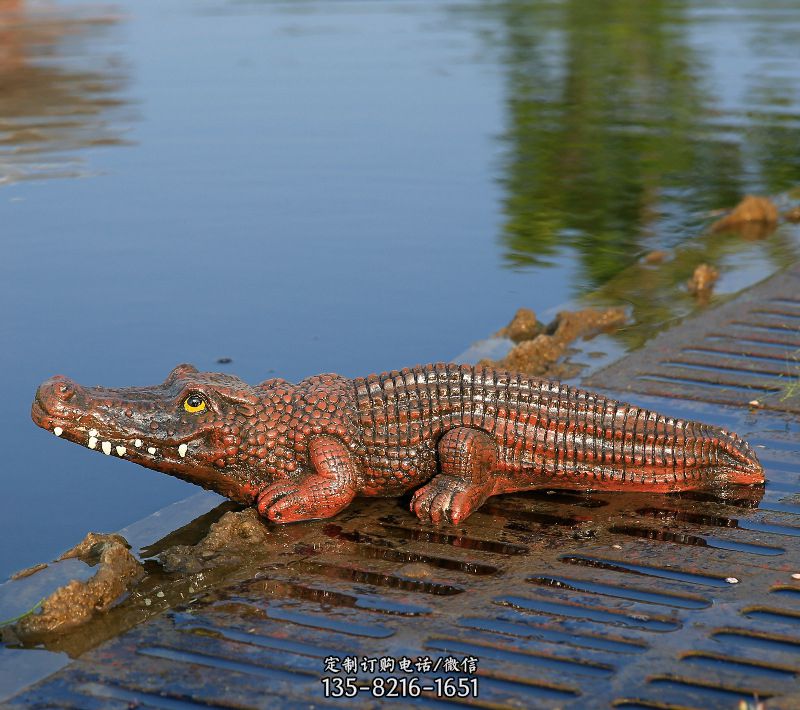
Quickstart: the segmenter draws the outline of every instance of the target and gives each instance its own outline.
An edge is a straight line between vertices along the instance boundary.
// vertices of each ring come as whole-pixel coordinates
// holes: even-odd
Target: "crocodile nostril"
[[[69,402],[78,392],[78,387],[74,382],[63,376],[55,376],[41,385],[37,393],[37,397],[43,405]]]
[[[56,393],[59,398],[63,401],[67,401],[73,397],[75,393],[75,389],[70,383],[63,382],[56,386]]]

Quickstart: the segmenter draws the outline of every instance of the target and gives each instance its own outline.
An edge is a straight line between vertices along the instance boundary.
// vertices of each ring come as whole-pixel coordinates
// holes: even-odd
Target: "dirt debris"
[[[507,326],[498,331],[497,335],[501,337],[507,337],[515,342],[519,342],[531,339],[545,330],[545,326],[537,320],[535,313],[531,310],[523,307],[518,310],[513,318]]]
[[[36,573],[45,569],[48,567],[48,563],[39,563],[19,571],[11,575],[10,578],[13,581],[19,580],[33,575]]]
[[[691,278],[688,280],[687,285],[689,292],[697,296],[709,296],[715,284],[719,278],[719,271],[714,267],[705,263],[701,263],[695,269]]]
[[[427,579],[434,576],[434,570],[427,564],[418,562],[414,562],[402,566],[396,570],[396,573],[402,576],[417,579]]]
[[[660,250],[656,250],[648,253],[641,259],[646,264],[650,264],[654,265],[663,263],[667,259],[669,255],[668,251]]]
[[[627,316],[624,308],[593,309],[589,308],[578,311],[561,311],[552,323],[546,326],[537,323],[537,328],[528,328],[529,332],[535,333],[532,338],[520,340],[505,357],[499,360],[483,360],[480,364],[527,373],[540,376],[545,374],[558,377],[567,377],[577,373],[576,366],[559,362],[571,344],[580,337],[588,339],[604,331],[613,330],[626,322]],[[518,320],[521,308],[510,324],[500,332],[502,333]]]
[[[41,612],[25,615],[14,624],[13,631],[22,641],[32,641],[49,634],[65,631],[87,622],[96,614],[107,610],[137,582],[144,576],[144,568],[129,551],[127,541],[120,536],[89,533],[83,541],[62,555],[59,559],[77,558],[98,568],[95,574],[86,581],[73,580],[56,590],[41,603]]]
[[[770,198],[751,195],[746,195],[736,207],[725,216],[715,222],[711,226],[711,232],[736,231],[748,238],[762,238],[772,232],[778,223],[779,213],[775,204]]]
[[[193,573],[206,569],[223,565],[238,566],[245,562],[252,553],[253,547],[266,541],[270,537],[270,532],[254,507],[239,511],[229,511],[210,527],[208,534],[195,545],[176,545],[165,550],[158,555],[159,560],[167,572]]]

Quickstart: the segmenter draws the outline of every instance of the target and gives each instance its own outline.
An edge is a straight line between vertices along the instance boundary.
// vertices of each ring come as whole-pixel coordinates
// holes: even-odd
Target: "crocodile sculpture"
[[[483,367],[439,363],[353,379],[325,373],[294,384],[275,378],[253,387],[232,375],[200,372],[191,365],[178,365],[161,385],[118,389],[83,387],[60,375],[41,384],[31,410],[34,423],[66,439],[209,488],[239,502],[257,505],[260,515],[282,523],[334,516],[358,496],[395,496],[416,488],[410,507],[423,522],[459,524],[493,495],[545,487],[587,490],[667,492],[706,487],[764,483],[763,469],[749,445],[734,434],[709,425],[670,417],[552,381]]]

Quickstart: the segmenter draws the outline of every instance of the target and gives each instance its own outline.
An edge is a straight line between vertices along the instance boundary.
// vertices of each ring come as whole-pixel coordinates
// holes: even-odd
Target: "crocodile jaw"
[[[127,398],[132,392],[142,397],[142,391],[133,388],[117,390],[85,388],[62,376],[56,376],[42,384],[37,391],[31,410],[34,423],[62,438],[108,456],[123,458],[148,468],[171,475],[215,491],[238,502],[251,503],[259,488],[250,485],[233,471],[221,470],[213,465],[217,449],[213,439],[214,429],[211,425],[186,432],[170,431],[158,422],[159,412],[164,412],[156,398],[135,417],[131,411],[134,407]],[[152,412],[149,426],[147,420],[147,413]],[[150,389],[159,394],[157,386]]]

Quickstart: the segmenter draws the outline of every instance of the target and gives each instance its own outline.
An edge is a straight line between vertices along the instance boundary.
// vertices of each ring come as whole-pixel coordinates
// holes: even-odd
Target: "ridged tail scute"
[[[572,389],[566,398],[558,403],[554,417],[548,422],[544,451],[554,451],[552,458],[561,464],[561,471],[552,463],[546,467],[556,473],[592,473],[604,479],[654,484],[695,484],[703,482],[716,483],[755,484],[764,483],[763,469],[751,447],[736,435],[716,427],[692,421],[668,417],[654,411],[606,399],[584,391]],[[552,413],[555,402],[548,409]]]

